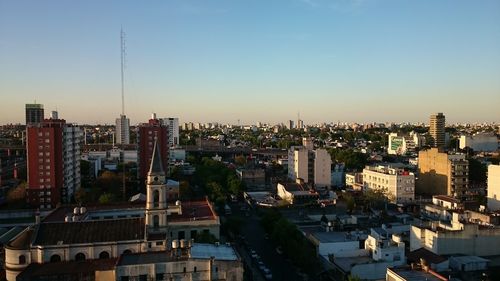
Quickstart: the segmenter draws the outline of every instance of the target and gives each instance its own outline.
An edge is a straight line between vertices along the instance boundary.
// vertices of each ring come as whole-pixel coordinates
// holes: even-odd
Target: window
[[[25,264],[26,262],[26,257],[24,255],[20,255],[19,258],[19,262],[20,266],[21,264]]]
[[[129,249],[127,249],[123,251],[123,254],[129,254],[133,252]]]
[[[183,273],[186,273],[186,267],[183,268]]]
[[[192,239],[196,239],[197,233],[197,231],[195,230],[191,230],[190,234],[190,238]]]
[[[162,241],[158,241],[154,244],[156,244],[156,246],[162,246],[163,244],[163,242]]]
[[[50,262],[60,262],[61,260],[61,256],[57,254],[55,254],[50,257]]]
[[[154,215],[153,218],[153,227],[155,228],[159,228],[159,217],[158,215]]]
[[[130,281],[129,276],[122,276],[120,280],[123,281],[129,281],[129,279]]]
[[[193,270],[195,272],[197,272],[197,267],[195,266]]]
[[[75,256],[75,261],[84,261],[86,258],[85,254],[81,253],[77,253]]]
[[[153,193],[153,201],[154,207],[158,207],[159,205],[159,190],[155,190]]]
[[[99,255],[99,259],[108,259],[110,258],[110,254],[106,251],[102,251]]]
[[[179,231],[178,234],[178,239],[180,240],[181,239],[185,239],[185,232],[183,231]]]

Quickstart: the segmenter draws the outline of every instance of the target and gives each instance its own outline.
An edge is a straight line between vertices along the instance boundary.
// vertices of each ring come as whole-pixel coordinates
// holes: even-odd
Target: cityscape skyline
[[[188,1],[154,2],[150,6],[118,1],[103,3],[93,1],[69,4],[62,1],[43,3],[32,1],[0,2],[0,91],[2,95],[0,123],[24,123],[24,105],[35,101],[45,105],[46,112],[57,109],[66,121],[84,124],[112,124],[121,111],[120,94],[120,25],[127,34],[127,67],[125,71],[125,111],[132,124],[147,122],[153,111],[162,117],[179,117],[181,122],[211,122],[253,124],[258,121],[266,123],[280,123],[295,119],[298,111],[306,124],[326,122],[427,122],[430,114],[442,111],[447,117],[447,123],[499,122],[500,118],[497,108],[500,102],[500,3],[493,1],[474,3],[467,1],[400,3],[396,1],[297,1],[272,2]]]

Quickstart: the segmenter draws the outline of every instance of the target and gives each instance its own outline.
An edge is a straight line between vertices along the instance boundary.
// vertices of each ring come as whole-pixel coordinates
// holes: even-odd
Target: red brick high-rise
[[[58,203],[70,201],[75,191],[80,188],[80,147],[81,131],[79,127],[68,124],[62,119],[51,119],[44,119],[41,123],[31,125],[27,127],[27,164],[28,170],[27,203],[32,206],[43,209],[47,209],[54,208]]]
[[[159,119],[157,119],[154,113],[152,117],[147,123],[140,124],[138,127],[138,176],[141,181],[146,179],[153,153],[153,152],[156,137],[160,151],[161,159],[164,171],[168,171],[169,144],[168,131],[168,127]]]

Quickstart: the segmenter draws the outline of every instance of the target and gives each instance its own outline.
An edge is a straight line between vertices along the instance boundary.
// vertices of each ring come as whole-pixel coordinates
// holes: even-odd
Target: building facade
[[[388,144],[387,153],[394,155],[405,155],[408,153],[415,152],[416,148],[420,148],[424,142],[424,138],[416,132],[411,132],[407,135],[400,135],[397,133],[390,133],[388,136]]]
[[[446,142],[445,127],[445,117],[442,113],[438,113],[430,116],[430,125],[429,132],[432,139],[432,147],[443,148],[445,148],[446,145],[445,140]]]
[[[44,119],[44,109],[43,104],[26,104],[25,107],[25,113],[26,125],[36,124],[41,123]]]
[[[130,144],[130,119],[128,118],[124,115],[120,115],[120,118],[116,118],[115,137],[116,144]]]
[[[488,209],[494,211],[500,210],[500,165],[489,165],[488,168],[487,192],[487,199]]]
[[[42,209],[47,209],[54,208],[58,203],[65,202],[70,202],[74,192],[80,188],[80,146],[82,135],[81,129],[77,126],[67,124],[63,119],[46,119],[42,123],[28,126],[27,131],[27,149],[28,173],[27,200],[28,204],[34,207]]]
[[[153,150],[156,138],[160,152],[164,171],[168,171],[169,142],[168,129],[161,120],[156,118],[156,114],[153,114],[152,118],[146,123],[140,124],[138,127],[138,178],[141,180],[146,180],[147,175],[153,154]]]
[[[168,128],[169,144],[170,147],[174,147],[179,145],[180,144],[179,133],[179,119],[177,118],[164,118],[163,120],[164,126],[165,124]]]
[[[312,140],[304,137],[303,146],[294,146],[289,149],[288,154],[288,178],[295,182],[298,178],[303,179],[305,183],[313,184],[317,187],[327,187],[331,186],[331,167],[332,163],[331,158],[327,150],[319,148],[314,150]]]
[[[416,193],[424,195],[449,195],[461,200],[466,200],[468,193],[468,182],[469,164],[465,157],[465,154],[449,154],[445,152],[440,152],[438,148],[431,148],[431,149],[420,151],[418,159],[418,171],[419,175],[416,187]]]
[[[462,135],[460,138],[460,149],[464,149],[464,148],[468,147],[476,151],[493,152],[498,150],[499,146],[498,137],[493,133],[478,133],[471,136],[467,135]]]
[[[389,166],[366,166],[363,172],[363,183],[364,189],[381,190],[387,192],[387,195],[391,202],[396,203],[409,203],[414,201],[415,183],[415,175],[412,173],[401,169],[393,168]]]

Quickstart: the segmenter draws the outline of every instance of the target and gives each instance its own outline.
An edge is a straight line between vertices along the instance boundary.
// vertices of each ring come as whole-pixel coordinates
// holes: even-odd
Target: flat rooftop
[[[361,234],[356,234],[345,232],[328,232],[322,231],[324,232],[315,232],[311,234],[314,237],[320,242],[323,243],[330,243],[343,242],[354,241],[358,241],[358,238],[363,240],[362,236],[366,238],[366,234],[360,233]]]
[[[413,270],[406,268],[392,268],[388,270],[390,270],[399,276],[403,279],[407,281],[420,281],[424,280],[431,281],[440,281],[447,280],[446,278],[442,279],[443,278],[440,278],[434,274],[420,270]]]
[[[219,245],[209,244],[195,243],[191,249],[191,257],[194,258],[208,259],[211,257],[215,257],[216,261],[217,260],[237,261],[239,259],[237,254],[233,247],[226,245]]]

